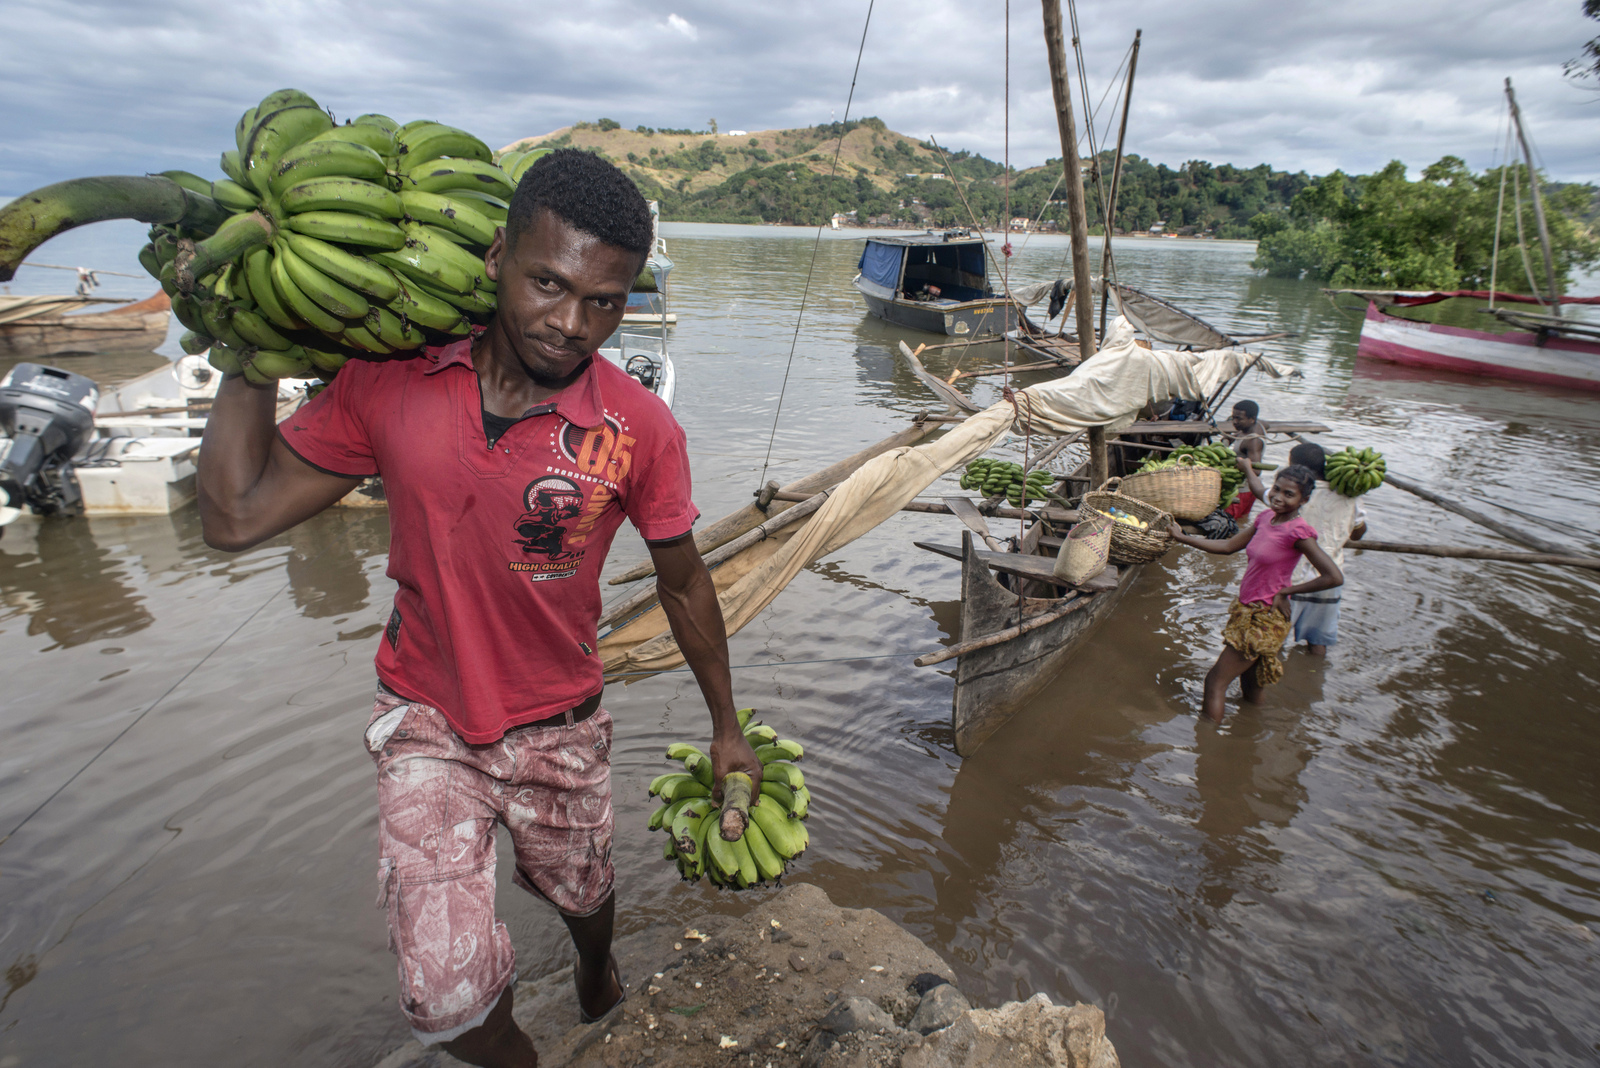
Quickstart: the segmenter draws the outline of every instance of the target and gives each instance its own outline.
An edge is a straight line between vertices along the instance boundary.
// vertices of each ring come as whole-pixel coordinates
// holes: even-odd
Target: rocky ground
[[[1104,1033],[1104,1015],[1091,1005],[1053,1006],[1044,994],[992,1010],[973,1009],[953,985],[950,968],[922,942],[875,910],[840,909],[818,887],[802,884],[784,888],[742,918],[702,922],[700,928],[649,931],[618,943],[618,957],[629,990],[626,1002],[599,1024],[579,1025],[570,968],[517,985],[516,1019],[536,1039],[542,1068],[631,1068],[635,1065],[733,1068],[964,1068],[1003,1063],[1008,1068],[1118,1068],[1117,1055]],[[377,1068],[446,1068],[460,1062],[412,1042],[381,1060]]]

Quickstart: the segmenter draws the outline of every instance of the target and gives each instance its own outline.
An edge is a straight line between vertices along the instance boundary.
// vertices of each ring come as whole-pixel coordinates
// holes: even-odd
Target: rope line
[[[770,457],[791,371],[794,357],[806,307],[822,235],[825,224],[819,223],[799,309],[774,417],[759,484],[764,485],[770,464]],[[864,25],[841,126],[847,125],[875,0],[869,0],[869,6]],[[838,164],[846,132],[841,132],[837,142],[829,174],[830,179],[836,177]]]
[[[241,622],[132,721],[121,730],[94,755],[6,834],[0,841],[0,847],[19,831],[150,713],[175,691],[286,590],[290,587],[292,580],[287,580]],[[326,548],[317,558],[327,552]]]

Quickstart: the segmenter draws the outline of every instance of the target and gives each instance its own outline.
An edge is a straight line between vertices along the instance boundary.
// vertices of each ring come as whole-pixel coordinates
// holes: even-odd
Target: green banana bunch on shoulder
[[[216,365],[256,381],[316,375],[329,380],[351,358],[384,358],[460,338],[495,314],[498,284],[487,277],[483,256],[508,217],[509,202],[523,173],[550,149],[520,150],[497,162],[489,148],[470,132],[433,121],[400,122],[374,112],[337,124],[315,99],[300,90],[285,89],[269,94],[241,115],[220,164],[224,176],[211,180],[178,169],[162,173],[188,192],[209,198],[230,214],[210,233],[163,225],[153,226],[139,263],[160,282],[184,328],[185,351],[210,352]],[[179,257],[183,242],[195,242],[193,257]]]
[[[1327,455],[1325,462],[1325,475],[1330,487],[1336,492],[1347,497],[1357,497],[1371,491],[1381,485],[1386,474],[1386,461],[1382,455],[1369,447],[1358,450],[1352,447]]]
[[[809,815],[810,794],[794,761],[802,758],[804,749],[797,742],[778,738],[776,731],[754,719],[754,709],[739,710],[740,727],[764,766],[759,798],[751,799],[742,836],[730,842],[722,834],[723,806],[713,803],[711,761],[697,745],[676,742],[666,749],[667,759],[682,762],[684,770],[655,777],[648,791],[664,803],[649,816],[647,829],[668,831],[663,857],[675,862],[682,878],[692,882],[705,875],[716,885],[742,890],[781,878],[789,862],[799,857],[809,844],[809,834],[802,821]],[[732,773],[724,784],[724,801],[730,806],[743,804],[734,799],[741,779],[745,793],[749,793],[749,779]]]

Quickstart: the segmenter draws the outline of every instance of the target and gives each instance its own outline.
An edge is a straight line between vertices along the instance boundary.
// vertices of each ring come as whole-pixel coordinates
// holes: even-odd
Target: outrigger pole
[[[1060,0],[1042,0],[1044,32],[1063,155],[1063,175],[1069,214],[1077,330],[1082,360],[1087,360],[1095,354],[1096,346],[1090,264],[1087,249],[1087,222],[1084,191],[1070,91],[1067,75]],[[1099,487],[1109,476],[1109,463],[1103,426],[1089,429],[1091,485]]]

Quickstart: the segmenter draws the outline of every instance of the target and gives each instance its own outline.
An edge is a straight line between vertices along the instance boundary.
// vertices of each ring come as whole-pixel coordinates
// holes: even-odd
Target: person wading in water
[[[1224,648],[1205,679],[1202,712],[1216,724],[1224,719],[1226,690],[1233,679],[1240,677],[1244,701],[1258,703],[1264,687],[1280,680],[1284,670],[1279,654],[1291,628],[1291,597],[1342,586],[1344,576],[1317,542],[1318,532],[1299,515],[1301,507],[1311,498],[1315,485],[1314,474],[1306,467],[1292,465],[1279,472],[1265,499],[1269,509],[1257,524],[1245,523],[1235,535],[1223,541],[1187,536],[1175,521],[1168,529],[1173,541],[1217,555],[1229,555],[1245,549],[1248,560],[1237,600],[1230,605],[1228,622],[1222,634]],[[1305,582],[1291,584],[1291,574],[1303,556],[1317,573]]]
[[[725,628],[713,583],[690,534],[695,519],[685,435],[663,402],[594,352],[621,322],[628,293],[652,248],[648,203],[620,170],[593,154],[562,149],[537,162],[523,178],[486,257],[485,274],[498,284],[498,310],[486,331],[414,358],[348,363],[325,391],[275,428],[276,389],[225,378],[211,411],[199,459],[198,494],[205,541],[214,548],[241,552],[335,504],[363,478],[382,475],[392,523],[388,573],[400,586],[376,661],[379,685],[364,741],[378,768],[379,894],[399,961],[400,1007],[417,1038],[473,1065],[526,1068],[538,1062],[532,1041],[511,1019],[516,960],[507,930],[495,917],[495,826],[507,826],[516,860],[514,881],[558,909],[578,950],[575,980],[581,1018],[590,1023],[619,1005],[625,993],[611,950],[614,912],[610,762],[613,722],[601,706],[602,666],[596,651],[600,568],[624,516],[648,543],[664,610],[711,713],[715,782],[733,770],[749,774],[759,792],[761,765],[739,729],[732,696]]]

